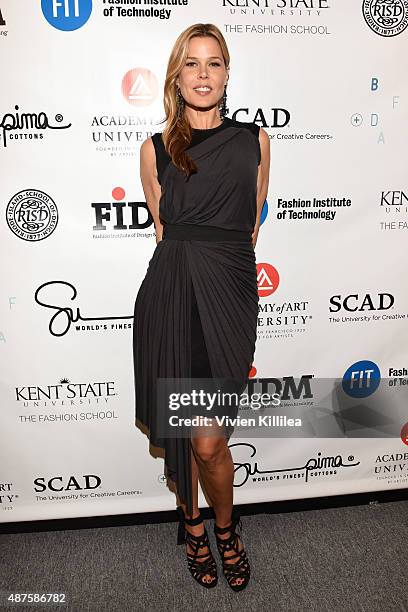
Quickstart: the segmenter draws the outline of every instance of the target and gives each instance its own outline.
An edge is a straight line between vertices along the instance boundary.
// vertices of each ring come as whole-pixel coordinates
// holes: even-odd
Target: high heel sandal
[[[177,506],[177,510],[179,517],[179,523],[177,544],[188,544],[194,552],[192,553],[187,552],[188,568],[194,579],[206,588],[210,588],[215,587],[218,581],[217,566],[211,551],[207,532],[205,526],[203,535],[197,536],[193,535],[185,528],[185,524],[192,526],[200,524],[202,520],[201,514],[194,519],[189,519],[185,518],[184,512],[181,506]],[[213,576],[212,582],[205,582],[203,578],[207,575]],[[199,549],[208,547],[208,553],[198,554]],[[206,557],[202,562],[196,559]]]
[[[230,587],[235,591],[240,591],[246,587],[250,578],[250,568],[249,561],[244,548],[239,551],[239,537],[235,531],[238,524],[241,535],[242,531],[242,525],[239,513],[234,507],[231,519],[231,524],[225,528],[221,528],[214,524],[214,532],[216,537],[217,547],[222,560],[224,575]],[[230,531],[231,535],[227,538],[219,538],[217,534],[224,534]],[[243,579],[242,584],[233,584],[237,578]],[[224,555],[228,550],[236,553],[229,556]],[[237,559],[234,563],[226,562],[232,559]]]

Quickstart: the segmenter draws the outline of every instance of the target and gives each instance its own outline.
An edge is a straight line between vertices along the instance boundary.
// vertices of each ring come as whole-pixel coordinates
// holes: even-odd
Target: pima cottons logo
[[[400,34],[408,27],[408,0],[364,0],[362,6],[363,15],[366,22],[373,32],[384,37],[392,37]]]
[[[327,477],[334,476],[344,469],[358,466],[360,463],[353,455],[349,455],[345,460],[341,454],[323,456],[322,452],[317,452],[317,456],[308,458],[303,463],[285,468],[281,466],[275,469],[265,469],[264,465],[260,466],[258,458],[254,458],[257,452],[256,446],[249,443],[236,443],[229,444],[229,448],[234,449],[233,454],[235,460],[239,454],[239,461],[234,461],[234,487],[241,487],[250,479],[251,482],[258,482],[262,483],[273,480],[288,480],[292,478],[296,478],[296,483],[302,475],[305,483],[309,482],[309,477],[315,480],[319,477]]]
[[[156,76],[148,69],[138,67],[128,71],[122,79],[122,91],[123,95],[129,104],[139,107],[149,106],[156,98],[158,94],[158,82]]]
[[[6,217],[8,226],[15,235],[24,240],[34,242],[40,241],[50,236],[54,231],[58,222],[58,210],[54,201],[49,195],[42,191],[33,189],[26,189],[15,194],[10,200],[6,209]]]
[[[50,25],[59,30],[66,31],[73,31],[82,27],[88,20],[92,11],[92,0],[41,0],[41,6],[44,17]]]
[[[2,131],[1,135],[4,147],[7,147],[7,133],[9,134],[8,138],[12,140],[28,140],[43,139],[43,133],[32,133],[31,130],[43,130],[50,129],[57,130],[71,128],[71,123],[64,125],[50,125],[49,120],[45,112],[35,113],[20,113],[16,112],[15,114],[7,113],[3,116],[0,127]],[[63,115],[57,114],[54,119],[60,124],[63,120]],[[15,110],[19,112],[19,106],[15,105]]]

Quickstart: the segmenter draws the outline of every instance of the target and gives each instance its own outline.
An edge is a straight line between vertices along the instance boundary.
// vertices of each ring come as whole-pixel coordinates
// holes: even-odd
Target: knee
[[[228,455],[228,448],[225,439],[216,442],[200,441],[197,439],[194,444],[194,452],[198,461],[203,464],[209,469],[216,469],[217,466],[225,460]]]

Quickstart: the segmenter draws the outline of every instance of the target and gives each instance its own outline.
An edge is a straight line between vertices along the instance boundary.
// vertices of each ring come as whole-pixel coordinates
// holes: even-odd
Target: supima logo
[[[88,20],[92,11],[92,0],[41,0],[41,6],[43,14],[48,23],[57,29],[64,31],[73,31],[82,27]]]

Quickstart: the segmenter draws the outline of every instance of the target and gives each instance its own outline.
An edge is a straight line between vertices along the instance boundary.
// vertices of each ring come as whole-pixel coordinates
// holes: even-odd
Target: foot
[[[239,553],[244,550],[244,546],[238,534],[235,531],[235,542],[229,549],[223,546],[222,557],[223,564],[228,565],[233,565],[237,563]],[[242,577],[236,576],[228,580],[229,584],[234,587],[238,587],[248,580],[248,568],[241,565],[240,570],[243,573]],[[223,534],[216,533],[216,537],[222,540],[228,540],[231,536],[231,531],[229,530]],[[220,528],[225,528],[230,525],[219,525],[215,525]]]
[[[191,526],[185,523],[185,529],[190,533],[195,536],[200,536],[204,534],[204,521],[200,524],[195,526]],[[204,556],[197,559],[197,563],[201,563],[207,561],[210,557],[210,552],[208,546],[199,548],[199,554]],[[215,580],[216,580],[216,576],[212,576],[209,574],[204,574],[202,578],[203,582],[210,584]],[[194,554],[194,551],[188,542],[186,544],[188,554]]]

